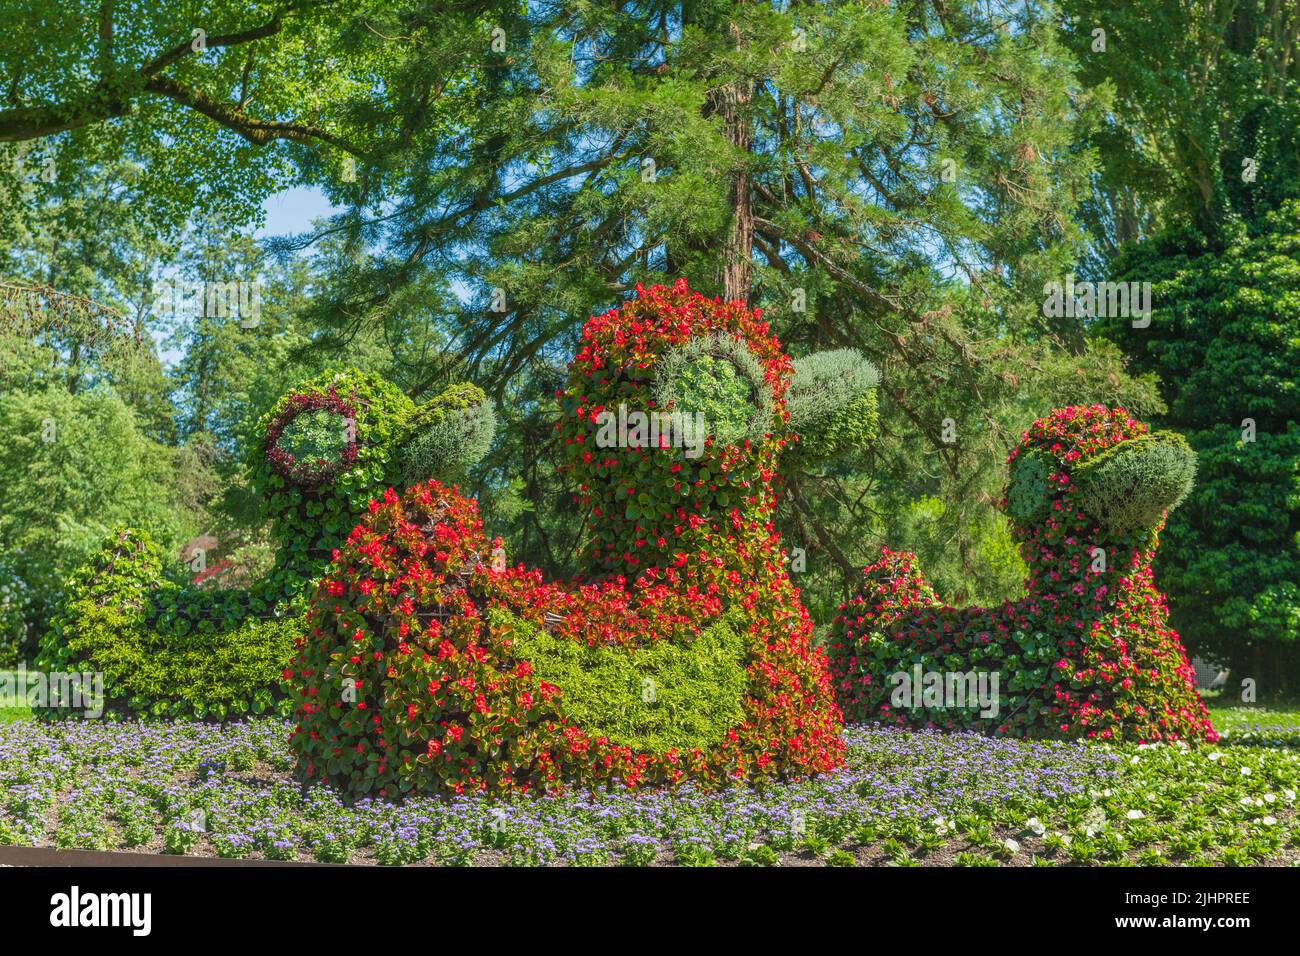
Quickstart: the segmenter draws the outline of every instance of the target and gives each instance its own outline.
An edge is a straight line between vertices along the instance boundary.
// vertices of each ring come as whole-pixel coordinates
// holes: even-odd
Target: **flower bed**
[[[1035,742],[857,726],[846,730],[846,767],[834,774],[757,789],[738,787],[707,794],[687,785],[674,793],[575,791],[556,796],[413,798],[401,804],[366,798],[350,805],[330,788],[314,787],[303,794],[292,778],[286,723],[268,719],[233,724],[72,722],[52,725],[25,720],[0,726],[0,843],[377,864],[678,864],[945,864],[1287,862],[1300,858],[1295,796],[1300,772],[1295,751],[1225,744],[1215,748]]]

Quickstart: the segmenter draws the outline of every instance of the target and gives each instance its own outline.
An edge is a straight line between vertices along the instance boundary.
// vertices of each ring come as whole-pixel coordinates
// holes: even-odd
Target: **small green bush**
[[[513,655],[518,659],[528,659],[539,678],[564,689],[562,713],[593,737],[605,736],[612,742],[645,752],[663,753],[671,749],[705,749],[722,739],[727,729],[743,720],[742,702],[747,680],[744,664],[746,649],[743,631],[725,622],[710,627],[691,645],[662,640],[635,649],[623,646],[591,646],[555,637],[496,608],[486,615],[492,627],[512,630]]]
[[[1121,533],[1154,525],[1166,510],[1172,511],[1184,500],[1194,483],[1197,457],[1181,434],[1165,431],[1145,435],[1101,452],[1075,469],[1074,480],[1081,487],[1081,506],[1108,530]]]
[[[174,717],[221,718],[246,713],[288,713],[288,702],[280,687],[281,675],[292,655],[294,638],[302,633],[303,623],[299,615],[268,619],[251,616],[209,617],[213,600],[224,595],[183,588],[164,579],[162,549],[144,533],[121,531],[112,545],[79,571],[71,583],[69,599],[52,622],[37,659],[38,669],[50,673],[97,671],[103,675],[104,713],[117,717]],[[53,718],[81,715],[82,708],[39,707],[40,715]],[[164,607],[166,619],[189,624],[184,628],[159,626]]]

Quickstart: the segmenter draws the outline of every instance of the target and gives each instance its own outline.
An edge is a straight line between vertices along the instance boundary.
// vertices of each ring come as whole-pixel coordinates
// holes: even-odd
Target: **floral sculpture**
[[[112,716],[222,718],[248,713],[289,712],[282,680],[312,587],[370,498],[392,483],[432,475],[450,476],[482,456],[494,435],[494,416],[480,388],[458,384],[419,407],[392,385],[376,376],[349,369],[324,374],[289,391],[262,419],[246,465],[278,549],[272,570],[248,589],[198,589],[167,562],[161,547],[142,531],[117,530],[99,553],[77,572],[42,644],[37,666],[48,672],[103,673],[103,709]],[[59,699],[41,713],[51,717],[72,715],[83,709]]]
[[[838,700],[850,717],[901,726],[972,729],[996,735],[1140,741],[1213,741],[1219,739],[1195,690],[1193,672],[1176,632],[1168,627],[1165,598],[1155,587],[1151,566],[1167,511],[1179,505],[1194,481],[1195,457],[1181,435],[1153,432],[1122,410],[1096,406],[1062,408],[1034,422],[1008,457],[1009,479],[1003,504],[1029,573],[1025,598],[989,608],[952,608],[939,601],[910,554],[888,551],[865,569],[863,589],[841,608],[830,638],[829,653]],[[999,688],[995,707],[973,697],[973,684],[993,675]]]
[[[789,576],[772,517],[779,486],[778,459],[801,449],[806,462],[861,444],[874,432],[876,371],[857,354],[835,351],[792,363],[757,312],[693,294],[683,282],[639,290],[636,298],[587,322],[563,388],[555,433],[589,529],[582,578],[565,586],[523,566],[495,570],[476,504],[434,480],[374,500],[317,591],[290,675],[299,688],[293,744],[304,780],[327,782],[351,793],[554,791],[569,783],[629,787],[693,782],[699,786],[820,773],[840,765],[844,746],[823,653],[813,648],[811,621]]]

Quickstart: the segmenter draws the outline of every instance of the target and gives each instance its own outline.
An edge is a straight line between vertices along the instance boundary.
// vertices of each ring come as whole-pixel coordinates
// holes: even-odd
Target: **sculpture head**
[[[377,376],[346,368],[313,378],[288,391],[263,417],[249,463],[253,481],[264,500],[269,518],[275,521],[282,548],[305,549],[316,558],[344,536],[370,501],[390,486],[400,486],[433,477],[450,481],[485,455],[495,430],[495,416],[481,389],[469,384],[454,385],[424,404],[416,405],[392,384]]]
[[[680,280],[672,287],[638,288],[637,297],[586,323],[581,349],[570,364],[566,385],[557,394],[563,415],[555,428],[564,445],[565,467],[577,483],[577,503],[591,509],[591,536],[586,555],[592,567],[638,569],[667,561],[680,540],[697,532],[770,539],[777,461],[785,454],[806,464],[836,455],[869,440],[875,433],[876,370],[857,353],[843,349],[792,362],[757,311],[702,297]]]
[[[1003,503],[1017,538],[1033,547],[1046,542],[1070,538],[1105,548],[1146,548],[1168,512],[1183,502],[1195,479],[1196,455],[1181,435],[1166,431],[1150,432],[1145,424],[1130,417],[1123,409],[1095,405],[1061,408],[1034,422],[1010,455],[1008,482]]]

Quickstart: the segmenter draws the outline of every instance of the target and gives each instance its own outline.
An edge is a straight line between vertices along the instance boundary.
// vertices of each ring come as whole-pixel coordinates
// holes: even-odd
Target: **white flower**
[[[1243,776],[1249,776],[1253,773],[1249,767],[1244,766],[1240,768],[1240,774]]]
[[[1260,822],[1264,825],[1269,826],[1276,825],[1278,821],[1276,818],[1270,815],[1271,816],[1264,816]]]
[[[1271,804],[1276,802],[1276,796],[1272,793],[1267,793],[1264,797],[1265,802]]]
[[[1046,831],[1045,825],[1036,817],[1031,817],[1026,823],[1027,828],[1039,837],[1043,836]]]
[[[1253,799],[1250,797],[1243,797],[1239,802],[1240,806],[1250,807],[1253,803]]]
[[[1295,790],[1289,789],[1285,789],[1283,792],[1284,799],[1288,802],[1292,802],[1295,800],[1296,794]]]
[[[1014,839],[1008,838],[1004,841],[1004,845],[1008,851],[1014,854],[1018,852],[1020,848],[1019,844]]]
[[[1127,812],[1126,816],[1128,819],[1133,820],[1143,819],[1146,815],[1140,810],[1133,809]]]

